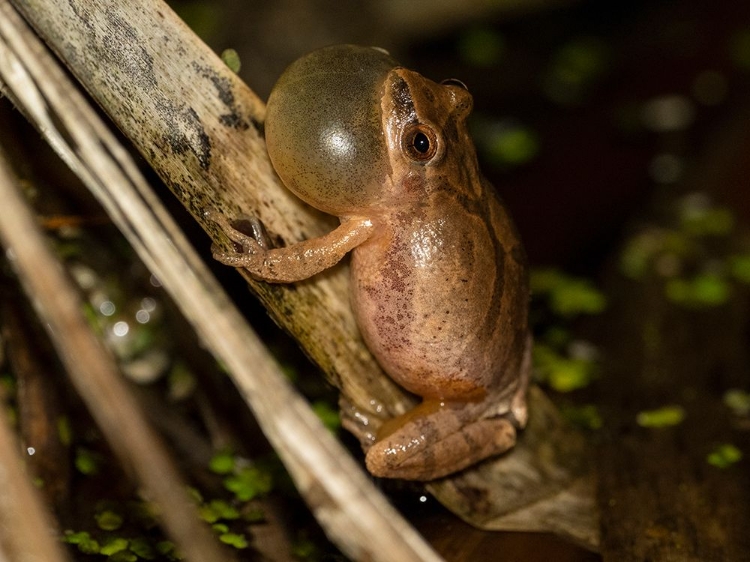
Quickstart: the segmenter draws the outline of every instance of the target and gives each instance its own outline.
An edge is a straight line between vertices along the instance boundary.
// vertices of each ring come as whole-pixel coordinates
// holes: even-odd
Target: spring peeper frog
[[[511,448],[527,417],[525,397],[530,368],[530,342],[527,325],[529,291],[525,255],[510,217],[490,184],[482,177],[465,121],[472,108],[472,97],[461,83],[452,79],[439,84],[401,66],[380,49],[345,45],[320,49],[294,62],[281,77],[269,97],[265,133],[270,160],[285,185],[308,204],[340,218],[340,226],[325,236],[271,250],[262,236],[250,237],[232,228],[227,219],[217,219],[228,236],[243,247],[241,252],[214,254],[224,264],[246,268],[254,277],[271,282],[292,282],[309,277],[335,264],[351,250],[352,305],[365,342],[388,375],[424,401],[413,410],[385,423],[365,456],[368,469],[376,476],[425,480],[441,477]]]

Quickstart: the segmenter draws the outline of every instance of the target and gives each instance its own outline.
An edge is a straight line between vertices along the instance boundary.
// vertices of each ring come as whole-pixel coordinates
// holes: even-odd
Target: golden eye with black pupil
[[[416,124],[407,128],[402,138],[403,146],[405,153],[413,160],[419,162],[426,162],[433,158],[437,152],[438,146],[438,141],[435,132],[428,126],[421,124]]]
[[[429,151],[430,147],[430,141],[424,133],[419,132],[415,135],[414,140],[414,148],[421,154],[425,154]]]

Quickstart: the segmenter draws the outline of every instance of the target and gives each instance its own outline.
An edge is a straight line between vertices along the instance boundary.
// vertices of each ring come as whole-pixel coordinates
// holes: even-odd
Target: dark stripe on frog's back
[[[518,309],[528,308],[529,296],[527,258],[515,226],[503,203],[501,198],[492,185],[486,179],[482,177],[484,198],[486,202],[488,221],[494,212],[495,223],[503,225],[509,233],[505,240],[501,239],[502,232],[492,230],[492,239],[498,255],[502,255],[502,259],[498,258],[500,266],[498,271],[502,281],[501,285],[516,294],[507,295],[511,300],[508,304],[509,310],[505,312],[515,324],[510,326],[511,333],[503,334],[503,340],[509,345],[515,344],[516,349],[506,349],[510,356],[519,360],[522,358],[527,336],[527,316],[525,312],[517,318],[515,316]],[[499,299],[504,296],[501,289]],[[523,321],[523,326],[517,323]],[[514,343],[511,338],[515,336]],[[514,279],[510,278],[513,273]],[[515,279],[516,274],[519,278]]]
[[[467,216],[473,216],[486,226],[492,246],[492,251],[495,258],[495,266],[494,270],[495,278],[491,280],[493,289],[482,323],[478,328],[479,333],[485,336],[490,336],[495,330],[500,319],[499,315],[502,298],[505,288],[505,278],[504,274],[506,263],[506,249],[491,225],[493,197],[497,196],[488,190],[493,187],[480,185],[478,190],[480,195],[478,199],[456,191],[449,186],[452,196],[464,210]],[[479,181],[484,181],[480,176]]]
[[[416,114],[413,100],[409,86],[404,79],[397,75],[394,75],[394,79],[392,85],[392,96],[396,102],[393,107],[398,114],[399,122],[416,121]]]
[[[496,263],[492,294],[487,312],[479,329],[483,335],[488,336],[494,332],[500,320],[500,308],[505,287],[505,277],[506,255],[511,248],[506,249],[491,224],[493,198],[500,204],[493,186],[482,177],[478,170],[474,179],[470,170],[465,170],[465,177],[461,179],[466,183],[472,183],[473,178],[478,185],[471,185],[471,196],[456,191],[450,181],[445,178],[430,178],[443,184],[443,189],[450,194],[469,215],[474,215],[486,225],[493,248]],[[396,75],[393,81],[392,94],[396,102],[394,106],[400,122],[417,121],[416,110],[409,86],[404,79]],[[443,129],[443,140],[446,144],[445,161],[449,161],[457,149],[456,144],[462,142],[455,122],[446,117],[445,121],[439,124]],[[425,176],[429,176],[430,166],[425,166],[424,180],[431,181]],[[469,167],[476,167],[476,160],[465,164]],[[440,174],[440,170],[431,169]],[[472,142],[468,138],[466,142]]]

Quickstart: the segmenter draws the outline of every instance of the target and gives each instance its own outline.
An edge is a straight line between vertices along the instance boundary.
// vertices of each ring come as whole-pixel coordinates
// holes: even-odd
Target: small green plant
[[[323,423],[324,426],[331,432],[335,433],[341,428],[341,421],[339,411],[332,406],[329,402],[322,400],[314,401],[311,406],[313,411]]]
[[[223,483],[225,488],[235,495],[235,499],[241,502],[247,502],[260,495],[266,494],[271,491],[273,484],[271,472],[258,464],[250,465],[243,461],[238,461],[238,459],[227,452],[220,452],[211,459],[209,466],[214,473],[224,476]]]
[[[690,307],[707,307],[716,306],[726,303],[730,297],[730,286],[726,279],[715,273],[702,273],[690,278],[674,278],[667,281],[665,289],[667,299],[675,303]]]
[[[115,512],[110,510],[107,510],[100,513],[98,513],[94,516],[99,528],[106,531],[113,531],[119,529],[123,523],[123,517]]]
[[[521,166],[530,162],[536,157],[540,149],[540,140],[536,131],[519,121],[510,119],[504,120],[494,120],[482,114],[477,114],[470,120],[471,130],[479,149],[487,160],[494,165],[503,168],[509,168]]]
[[[201,517],[208,523],[215,523],[220,520],[234,520],[240,518],[240,513],[236,508],[226,501],[217,499],[201,505],[199,509]]]
[[[81,553],[89,555],[98,555],[98,559],[106,558],[107,562],[135,562],[139,560],[182,560],[181,555],[175,551],[173,546],[167,549],[168,542],[160,540],[150,504],[140,501],[116,503],[105,499],[100,505],[101,510],[93,516],[97,527],[90,532],[66,530],[62,538],[63,543],[74,545]],[[129,533],[121,534],[120,530],[127,526],[128,529],[141,528],[145,535],[133,536]],[[125,517],[111,507],[116,506],[126,512]]]
[[[77,447],[75,453],[74,463],[77,470],[83,475],[90,476],[98,474],[100,470],[103,460],[100,454],[83,447]]]
[[[727,468],[741,460],[743,456],[742,452],[735,446],[729,443],[725,443],[718,446],[711,452],[707,456],[707,462],[713,466],[723,469]]]
[[[249,465],[238,470],[233,474],[224,479],[224,487],[235,495],[236,499],[242,502],[248,501],[260,495],[268,493],[272,487],[272,480],[270,474],[257,468]]]
[[[235,74],[239,72],[241,67],[241,62],[240,57],[238,53],[235,49],[229,48],[224,50],[221,54],[221,59]]]
[[[598,314],[604,311],[607,303],[605,295],[595,287],[591,281],[583,278],[568,275],[556,269],[549,268],[531,271],[531,288],[533,296],[546,299],[552,312],[564,318],[572,318],[582,315]]]
[[[598,365],[593,358],[573,357],[563,355],[550,346],[543,343],[536,343],[533,352],[536,379],[545,383],[558,392],[568,392],[588,386],[595,376],[598,370]]]
[[[531,290],[537,307],[543,306],[553,317],[542,333],[536,337],[533,353],[535,378],[539,381],[545,383],[558,392],[570,392],[587,386],[599,373],[598,350],[589,342],[574,339],[568,326],[578,316],[599,314],[606,308],[607,302],[603,293],[589,280],[569,275],[553,268],[532,270],[531,275]]]
[[[484,27],[477,27],[466,30],[459,38],[457,45],[457,50],[463,61],[472,66],[481,67],[490,67],[499,63],[505,52],[505,40],[502,34],[493,29]]]
[[[123,538],[113,538],[108,540],[105,544],[103,544],[99,552],[102,554],[110,557],[114,555],[122,552],[128,549],[129,545],[129,541]],[[134,555],[133,553],[133,557],[138,558]]]
[[[643,280],[650,276],[662,281],[665,298],[669,301],[684,308],[702,309],[724,305],[730,301],[735,285],[750,285],[750,251],[729,251],[729,237],[735,229],[736,220],[731,210],[713,204],[705,194],[695,193],[682,198],[677,204],[674,213],[674,225],[670,227],[650,227],[631,237],[624,247],[620,257],[620,269],[625,276],[635,280]]]
[[[686,412],[680,405],[667,405],[656,409],[639,412],[636,417],[636,421],[639,426],[649,428],[660,428],[674,426],[681,424],[685,418]]]
[[[100,546],[98,542],[90,536],[89,532],[74,532],[70,530],[66,530],[62,538],[63,542],[69,544],[76,545],[79,551],[85,554],[98,554],[100,551]]]
[[[561,413],[569,422],[578,427],[583,429],[594,430],[600,429],[603,425],[603,420],[596,405],[591,404],[587,404],[582,406],[575,406],[565,405],[561,406]]]
[[[235,459],[232,453],[228,451],[224,451],[218,453],[213,456],[209,463],[209,469],[216,474],[223,475],[229,474],[233,472],[235,467]]]
[[[237,549],[245,549],[249,547],[249,545],[246,536],[243,534],[233,533],[228,531],[225,526],[221,526],[223,527],[219,530],[219,540],[223,543],[231,546]]]
[[[746,416],[750,415],[750,393],[739,389],[730,389],[724,394],[723,399],[724,404],[731,410],[734,415],[739,416]]]

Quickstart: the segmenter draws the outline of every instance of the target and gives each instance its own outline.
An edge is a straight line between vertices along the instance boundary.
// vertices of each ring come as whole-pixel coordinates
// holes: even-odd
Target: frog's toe
[[[424,439],[415,438],[411,432],[397,431],[372,446],[368,451],[366,457],[366,465],[371,474],[379,477],[396,478],[411,480],[430,480],[443,477],[466,468],[491,456],[503,453],[513,447],[516,441],[516,430],[513,424],[505,418],[491,418],[477,421],[464,427],[458,432],[452,433],[437,442],[427,445]]]
[[[252,269],[258,267],[258,262],[262,260],[257,253],[259,247],[256,242],[255,247],[251,245],[244,247],[242,252],[232,252],[222,251],[215,245],[212,246],[212,255],[214,259],[225,265],[240,268],[240,267]]]

